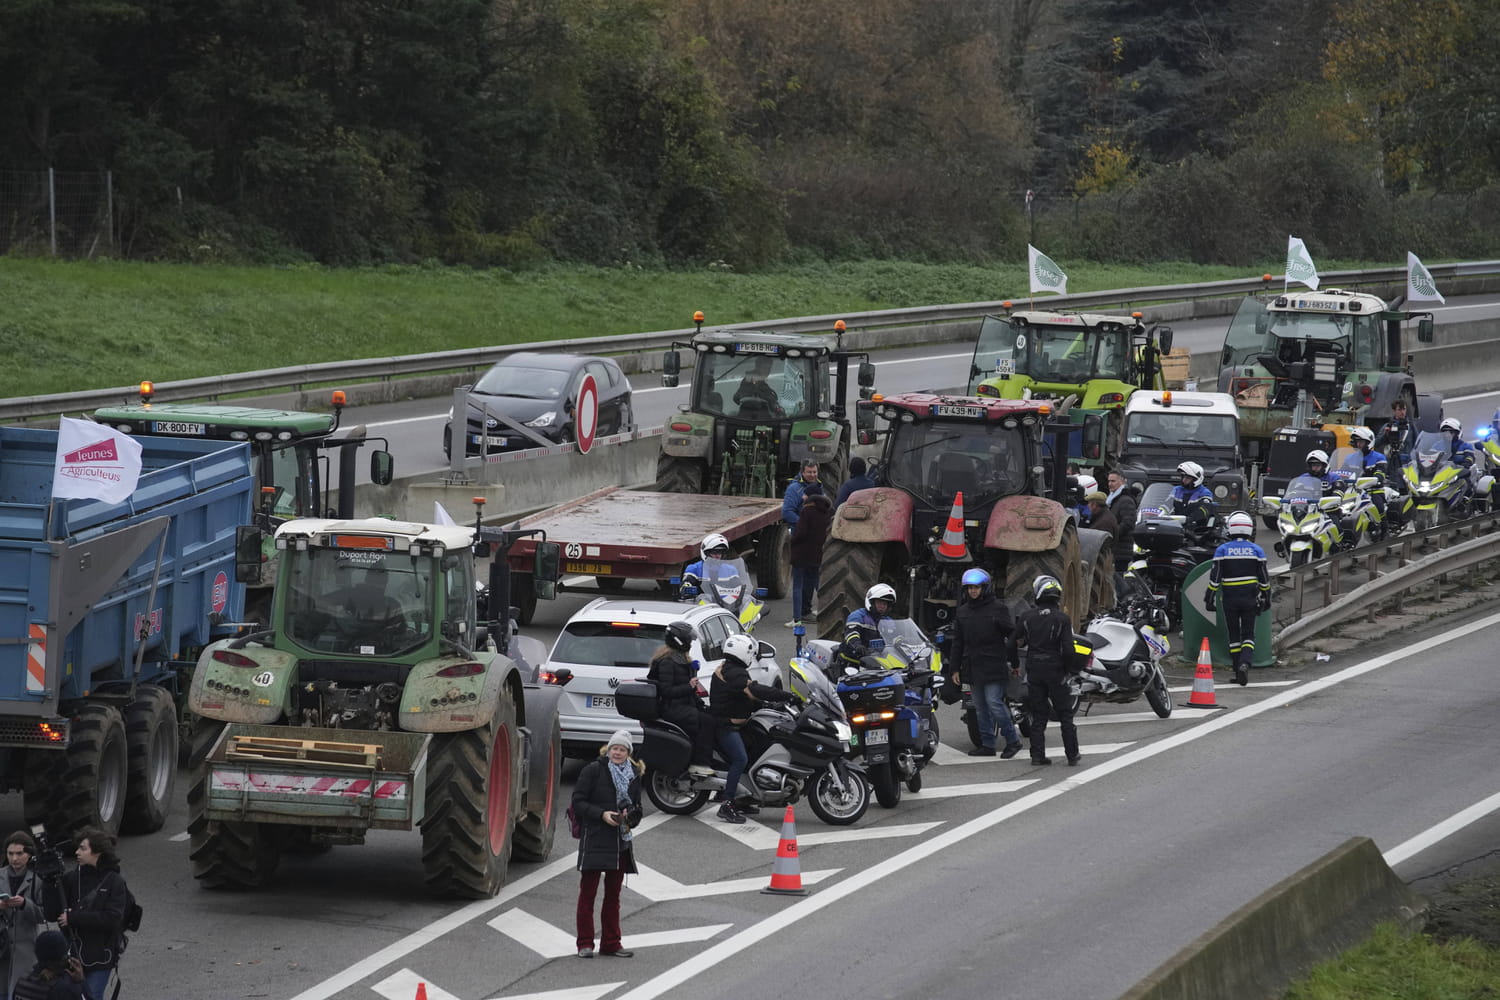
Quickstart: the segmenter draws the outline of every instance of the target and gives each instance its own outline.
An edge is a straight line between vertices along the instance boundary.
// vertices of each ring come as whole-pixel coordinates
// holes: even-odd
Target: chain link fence
[[[64,257],[90,257],[114,249],[112,172],[48,171],[0,170],[0,253],[48,254]]]

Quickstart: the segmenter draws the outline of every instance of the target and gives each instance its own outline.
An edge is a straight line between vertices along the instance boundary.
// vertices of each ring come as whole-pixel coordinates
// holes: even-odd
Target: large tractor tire
[[[515,707],[508,693],[503,695],[492,722],[480,729],[434,736],[429,753],[425,814],[421,822],[425,880],[438,894],[471,898],[492,898],[504,883],[513,846],[512,823],[520,782],[520,759]]]
[[[705,478],[705,467],[702,461],[695,459],[679,458],[663,454],[658,456],[656,479],[654,490],[658,492],[670,492],[695,494],[704,492]]]
[[[791,597],[792,571],[790,560],[790,532],[781,522],[763,528],[756,543],[755,553],[757,585],[766,588],[769,598],[774,600]]]
[[[135,698],[127,707],[124,715],[128,765],[127,790],[122,832],[134,834],[155,832],[164,826],[171,805],[175,781],[178,750],[178,732],[174,700],[168,691],[156,685],[139,685]]]
[[[211,821],[206,818],[208,768],[204,759],[225,726],[222,722],[199,719],[189,757],[194,761],[187,798],[189,816],[190,856],[193,875],[205,889],[246,890],[260,888],[269,883],[279,863],[278,830],[274,826],[248,822]]]
[[[533,574],[517,572],[511,575],[510,592],[510,599],[517,612],[517,623],[523,626],[531,625],[537,608],[537,600]],[[504,609],[499,609],[502,620],[505,616]]]
[[[860,543],[830,538],[826,544],[816,601],[818,605],[817,638],[843,640],[843,628],[848,615],[863,605],[865,591],[878,582],[882,565],[883,545],[878,543]],[[897,587],[898,596],[902,588]]]
[[[531,735],[531,756],[528,762],[528,789],[526,810],[515,827],[513,854],[519,860],[536,862],[545,861],[552,851],[554,844],[563,755],[560,733],[560,721],[554,699],[545,705],[528,706],[527,722]]]
[[[1059,580],[1063,588],[1063,608],[1077,628],[1086,623],[1086,612],[1089,596],[1083,589],[1083,577],[1077,528],[1070,520],[1064,527],[1059,544],[1054,549],[1038,552],[1008,552],[1006,562],[1005,596],[1031,602],[1033,581],[1039,575],[1051,575]]]
[[[840,448],[834,458],[820,467],[820,481],[831,502],[837,494],[839,489],[848,478],[849,455],[849,444],[846,431]]]
[[[1087,579],[1086,591],[1089,596],[1089,615],[1112,610],[1115,604],[1114,587],[1114,537],[1110,532],[1084,528],[1078,531],[1080,551],[1080,564]],[[1081,632],[1087,617],[1081,622],[1074,621]]]
[[[101,703],[85,703],[73,713],[69,746],[65,750],[29,754],[27,773],[23,782],[24,810],[28,824],[43,823],[54,839],[67,839],[84,829],[97,828],[113,835],[119,832],[125,815],[129,768],[125,721],[116,707]]]

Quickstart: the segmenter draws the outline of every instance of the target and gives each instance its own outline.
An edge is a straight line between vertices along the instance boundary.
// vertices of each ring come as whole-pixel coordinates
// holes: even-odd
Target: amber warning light
[[[151,400],[154,395],[154,383],[148,380],[144,380],[139,383],[139,394],[143,404],[150,405]]]

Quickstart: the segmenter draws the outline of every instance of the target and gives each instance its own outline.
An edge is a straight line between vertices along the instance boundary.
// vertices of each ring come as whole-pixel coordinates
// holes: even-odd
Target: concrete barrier
[[[1211,929],[1128,991],[1122,1000],[1201,1000],[1207,998],[1281,998],[1290,982],[1306,975],[1312,967],[1366,940],[1377,923],[1393,920],[1409,933],[1421,929],[1429,905],[1394,874],[1371,839],[1362,837],[1351,839],[1259,896]]]

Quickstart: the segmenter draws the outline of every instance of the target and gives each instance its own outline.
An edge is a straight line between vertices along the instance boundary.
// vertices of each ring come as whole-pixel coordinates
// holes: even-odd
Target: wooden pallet
[[[226,755],[226,759],[235,760],[305,762],[338,767],[351,767],[369,770],[379,768],[380,745],[291,738],[259,737],[237,735],[232,737]]]

